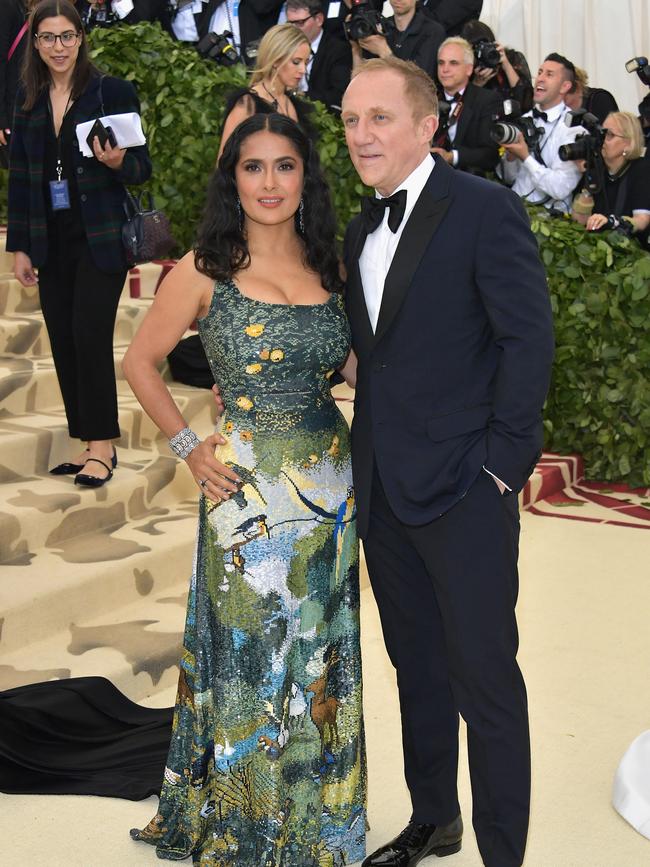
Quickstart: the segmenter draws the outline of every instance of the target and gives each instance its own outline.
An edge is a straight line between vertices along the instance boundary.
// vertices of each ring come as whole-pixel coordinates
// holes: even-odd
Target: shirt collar
[[[313,55],[315,55],[318,50],[320,44],[323,36],[324,30],[321,30],[319,34],[311,44],[312,58],[313,60]]]
[[[431,154],[427,154],[423,160],[399,186],[393,192],[404,189],[407,193],[406,207],[401,226],[404,225],[417,201],[434,167],[435,162]],[[377,198],[383,198],[376,190],[375,194]]]
[[[566,111],[567,107],[563,100],[560,103],[546,110],[547,119],[547,123],[553,123]],[[540,110],[538,105],[535,106]]]
[[[460,89],[454,94],[449,94],[448,92],[444,91],[445,95],[447,101],[451,101],[455,95],[463,95],[467,87],[463,87],[465,88]]]

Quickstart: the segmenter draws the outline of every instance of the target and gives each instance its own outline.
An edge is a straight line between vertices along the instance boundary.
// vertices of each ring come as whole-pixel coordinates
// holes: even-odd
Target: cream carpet
[[[650,842],[631,829],[610,807],[611,784],[618,761],[633,738],[650,725],[650,589],[647,534],[642,530],[544,518],[522,513],[520,618],[522,664],[528,683],[533,746],[533,807],[526,867],[641,867],[650,863]],[[133,867],[159,863],[154,850],[129,840],[128,828],[145,824],[156,810],[156,798],[141,803],[86,797],[0,796],[0,863],[5,867]],[[362,596],[366,723],[368,736],[370,813],[369,852],[402,828],[409,818],[409,806],[401,769],[401,747],[397,699],[392,668],[385,654],[374,600],[366,583]],[[465,752],[458,776],[466,832],[463,850],[443,863],[432,859],[423,863],[455,867],[481,867],[471,827],[471,802]],[[148,698],[148,704],[172,704],[175,690],[168,688]]]

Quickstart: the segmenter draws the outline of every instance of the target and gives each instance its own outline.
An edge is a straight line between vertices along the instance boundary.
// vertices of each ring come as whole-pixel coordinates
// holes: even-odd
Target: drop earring
[[[239,197],[237,197],[236,203],[238,219],[238,222],[240,230],[243,228],[243,224],[244,222],[243,217],[243,213]]]
[[[305,228],[304,223],[304,203],[302,198],[301,198],[298,211],[298,225],[300,233],[304,235]]]

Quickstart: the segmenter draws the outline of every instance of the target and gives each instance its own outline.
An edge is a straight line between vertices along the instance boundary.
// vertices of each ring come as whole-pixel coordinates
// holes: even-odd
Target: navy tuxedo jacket
[[[401,522],[420,526],[442,515],[464,495],[485,466],[517,493],[534,468],[542,447],[542,409],[549,383],[553,352],[552,316],[545,275],[525,210],[516,194],[497,184],[456,171],[439,158],[404,228],[385,285],[377,326],[373,335],[366,308],[358,263],[366,237],[360,217],[353,218],[346,233],[344,253],[348,275],[347,306],[358,367],[352,438],[352,454],[360,536],[366,535],[374,462],[392,507]]]

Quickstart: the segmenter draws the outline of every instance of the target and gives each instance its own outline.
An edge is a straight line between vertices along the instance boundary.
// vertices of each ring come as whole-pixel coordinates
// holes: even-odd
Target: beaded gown
[[[324,304],[292,305],[263,303],[242,295],[233,281],[217,282],[209,312],[199,323],[199,333],[226,407],[219,426],[228,443],[217,448],[216,457],[236,470],[243,483],[241,490],[219,506],[201,498],[198,537],[190,591],[172,738],[157,816],[133,837],[156,845],[159,857],[177,861],[192,856],[194,865],[217,867],[338,867],[364,858],[366,821],[366,773],[361,700],[358,559],[348,428],[331,395],[327,377],[348,355],[350,336],[341,295],[332,294]]]

